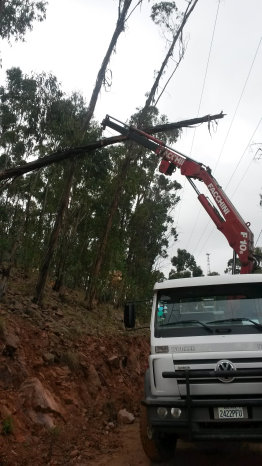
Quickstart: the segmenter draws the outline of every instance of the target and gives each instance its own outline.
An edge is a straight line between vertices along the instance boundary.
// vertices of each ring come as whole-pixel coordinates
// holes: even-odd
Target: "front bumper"
[[[242,440],[262,440],[262,395],[225,397],[214,396],[204,397],[191,397],[190,390],[190,380],[191,376],[190,371],[176,372],[165,372],[162,374],[164,378],[173,377],[185,378],[186,390],[186,396],[182,398],[172,397],[155,397],[147,389],[145,398],[141,403],[147,407],[148,421],[154,432],[169,433],[175,434],[178,437],[190,440],[219,439]],[[215,419],[215,409],[218,407],[244,407],[248,415],[247,419]],[[167,414],[163,419],[157,414],[157,407],[167,407]],[[174,418],[171,414],[171,408],[180,408],[181,414],[179,418]],[[193,379],[198,374],[194,371]],[[261,374],[261,370],[256,372]],[[243,370],[241,374],[243,377]],[[250,370],[248,374],[250,377]]]

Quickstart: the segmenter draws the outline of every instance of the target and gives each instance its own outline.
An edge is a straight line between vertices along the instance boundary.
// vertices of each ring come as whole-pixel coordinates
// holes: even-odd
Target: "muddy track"
[[[179,441],[177,445],[176,453],[174,459],[167,463],[161,463],[165,466],[246,466],[261,466],[262,462],[262,444],[257,444],[234,442],[211,442],[187,443]],[[152,466],[156,463],[151,463],[146,457],[141,446],[139,436],[139,424],[137,420],[133,425],[122,426],[119,432],[119,448],[114,452],[100,456],[90,462],[89,466]]]

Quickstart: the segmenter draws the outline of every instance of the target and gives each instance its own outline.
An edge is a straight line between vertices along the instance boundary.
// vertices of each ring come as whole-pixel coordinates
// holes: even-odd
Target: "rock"
[[[63,400],[66,405],[73,405],[78,407],[79,403],[76,397],[73,393],[69,393],[71,394],[67,394],[63,395]]]
[[[39,310],[39,306],[38,305],[34,303],[30,303],[30,306],[32,310]]]
[[[23,409],[28,415],[32,421],[37,424],[43,424],[49,427],[55,426],[53,420],[48,413],[58,415],[64,419],[65,415],[63,407],[56,401],[54,397],[49,390],[44,387],[38,378],[34,377],[30,378],[27,378],[20,388],[19,393],[19,398]]]
[[[55,357],[55,355],[51,353],[44,353],[42,356],[43,360],[47,363],[49,364],[54,363]]]
[[[14,301],[13,308],[12,310],[15,311],[21,311],[19,312],[23,311],[23,304],[19,301]]]
[[[87,388],[89,393],[94,397],[97,395],[101,388],[101,382],[98,374],[94,365],[92,363],[89,367],[88,376],[87,380],[88,386]]]
[[[117,417],[119,423],[124,424],[132,424],[134,422],[135,418],[133,414],[128,412],[125,408],[119,411]]]
[[[9,356],[7,357],[13,358],[16,351],[17,351],[19,343],[19,338],[14,334],[5,330],[4,333],[5,346],[2,353],[5,356]]]
[[[47,429],[51,429],[55,427],[55,425],[54,421],[52,417],[46,413],[40,412],[36,412],[33,410],[28,410],[27,414],[30,419],[32,423],[45,426]]]
[[[10,362],[10,364],[3,364],[3,362],[0,366],[0,388],[8,389],[12,388],[19,387],[24,380],[28,377],[28,372],[27,370],[22,363],[17,360]]]
[[[75,449],[76,450],[72,450],[70,453],[70,456],[71,458],[76,457],[79,453],[79,451]]]
[[[120,360],[118,356],[113,356],[107,359],[108,363],[111,368],[119,369],[120,365]]]
[[[141,369],[139,359],[138,361],[137,356],[135,353],[131,353],[128,358],[127,361],[127,368],[129,368],[133,374],[134,372],[138,375],[142,374],[141,373]]]
[[[0,370],[0,387],[2,387],[5,389],[7,389],[11,385],[13,380],[13,376],[11,370],[8,365],[1,365]]]
[[[10,417],[12,415],[11,411],[7,408],[8,407],[4,405],[0,405],[0,415],[2,419],[4,419]]]

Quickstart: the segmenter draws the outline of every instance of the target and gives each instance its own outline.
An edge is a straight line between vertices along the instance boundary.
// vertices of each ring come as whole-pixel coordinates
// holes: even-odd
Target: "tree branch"
[[[120,135],[112,137],[98,140],[81,147],[75,147],[55,152],[49,155],[17,167],[13,167],[2,171],[0,171],[0,181],[21,176],[26,173],[48,166],[54,163],[58,163],[65,160],[73,157],[77,157],[79,158],[94,150],[114,144],[123,142],[129,139],[125,136]],[[207,115],[202,117],[185,120],[173,123],[169,123],[147,128],[143,128],[143,130],[151,134],[170,131],[174,129],[180,129],[184,127],[192,127],[193,125],[200,124],[223,118],[226,115],[221,112],[220,114],[212,115]]]

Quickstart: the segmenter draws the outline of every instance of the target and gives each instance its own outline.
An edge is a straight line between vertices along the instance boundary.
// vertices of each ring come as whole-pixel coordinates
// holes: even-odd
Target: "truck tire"
[[[159,435],[152,435],[151,429],[148,423],[147,415],[147,411],[146,407],[142,405],[140,412],[140,436],[142,445],[145,453],[150,460],[156,463],[166,462],[173,458],[175,450],[176,442],[176,438],[170,435],[166,435],[162,437]]]

